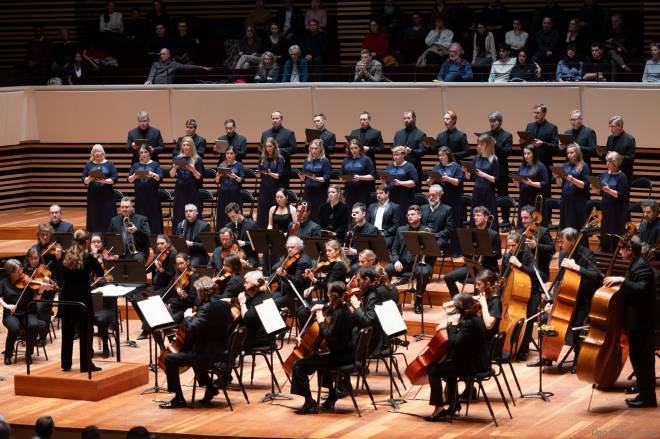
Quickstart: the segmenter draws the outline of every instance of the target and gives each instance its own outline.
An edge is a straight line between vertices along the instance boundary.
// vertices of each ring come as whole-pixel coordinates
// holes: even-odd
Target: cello
[[[561,278],[557,291],[554,297],[554,301],[548,322],[559,335],[545,338],[543,348],[543,359],[553,361],[557,361],[564,345],[564,342],[575,311],[581,279],[579,272],[568,270],[562,267],[563,274],[557,278]],[[591,212],[579,234],[570,252],[565,258],[572,259],[580,243],[589,227],[599,227],[603,214],[594,207]]]
[[[449,349],[449,342],[442,331],[437,331],[422,352],[418,356],[418,357],[409,364],[404,373],[413,385],[423,385],[428,383],[428,370],[430,366],[440,361],[447,353]]]
[[[585,338],[582,343],[577,365],[577,375],[580,380],[586,381],[601,387],[609,387],[615,384],[628,358],[628,344],[627,337],[623,330],[625,298],[620,292],[620,285],[611,287],[601,287],[594,293],[589,312],[589,329]],[[610,276],[617,256],[625,241],[631,238],[636,232],[636,226],[632,223],[627,223],[625,235],[620,238],[609,264],[606,277]]]

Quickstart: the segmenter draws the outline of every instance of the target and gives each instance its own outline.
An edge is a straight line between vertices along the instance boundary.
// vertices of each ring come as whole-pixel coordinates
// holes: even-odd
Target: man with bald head
[[[170,84],[174,83],[175,76],[177,71],[184,70],[203,69],[207,71],[211,71],[211,67],[200,66],[192,64],[183,64],[173,60],[172,59],[171,51],[167,48],[161,48],[159,54],[159,60],[153,63],[145,85],[160,84]]]
[[[61,217],[62,211],[61,207],[58,205],[52,205],[49,209],[49,213],[50,219],[49,223],[53,229],[55,234],[68,233],[73,233],[73,224],[63,221]]]
[[[266,144],[266,140],[271,137],[277,141],[280,153],[284,159],[284,175],[280,176],[281,187],[288,188],[289,174],[291,169],[290,158],[292,154],[294,154],[297,148],[297,144],[295,134],[293,131],[288,129],[283,126],[283,121],[284,117],[281,111],[274,111],[271,115],[271,121],[272,127],[262,132],[261,138],[261,142],[262,147]]]

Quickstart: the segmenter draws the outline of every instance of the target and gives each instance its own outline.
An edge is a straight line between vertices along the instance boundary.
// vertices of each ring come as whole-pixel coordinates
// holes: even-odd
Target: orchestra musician
[[[406,161],[405,147],[396,147],[392,148],[393,161],[385,169],[393,179],[387,185],[389,189],[389,198],[400,207],[400,222],[403,223],[406,219],[406,213],[410,205],[414,204],[415,200],[416,185],[419,177],[413,164]],[[381,179],[381,184],[386,182]]]
[[[287,236],[295,235],[301,238],[310,237],[320,237],[322,230],[318,224],[310,219],[310,209],[308,203],[303,201],[297,207],[297,222],[293,223],[290,223],[287,229]],[[298,229],[293,233],[295,227]]]
[[[180,252],[176,255],[175,264],[176,268],[175,275],[166,293],[168,295],[164,299],[169,306],[172,319],[177,323],[181,323],[184,318],[184,314],[187,309],[191,308],[196,304],[197,296],[194,286],[195,281],[198,279],[198,275],[190,265],[190,257],[185,253]]]
[[[256,307],[271,297],[266,286],[266,282],[263,275],[260,271],[250,271],[244,275],[244,283],[245,291],[238,293],[238,301],[241,311],[242,323],[246,328],[247,333],[245,339],[245,349],[270,345],[272,337],[267,334],[262,322],[257,313]]]
[[[304,291],[311,283],[310,279],[304,275],[306,270],[313,266],[312,260],[309,257],[303,250],[304,246],[302,239],[297,236],[291,236],[287,238],[286,245],[287,253],[286,257],[274,264],[272,268],[273,275],[271,277],[278,281],[279,286],[272,296],[279,308],[287,307],[292,313],[296,308],[296,304],[299,299],[291,287],[290,282],[294,285],[298,293],[302,295]],[[271,291],[273,291],[273,287],[271,282]]]
[[[37,339],[39,328],[39,322],[36,306],[27,307],[29,302],[38,298],[45,289],[45,285],[39,285],[35,290],[34,286],[26,283],[29,278],[23,271],[23,266],[17,259],[9,259],[3,264],[7,276],[0,280],[0,305],[3,309],[2,323],[7,329],[4,353],[4,365],[10,365],[14,351],[15,343],[21,328],[27,329],[26,362],[30,362],[34,346]]]
[[[50,206],[49,211],[50,220],[49,223],[53,229],[54,233],[73,233],[73,226],[72,224],[62,220],[61,216],[62,214],[62,208],[58,205],[55,204]]]
[[[354,315],[356,326],[354,333],[354,345],[355,343],[358,330],[367,327],[372,327],[373,329],[368,348],[368,355],[373,355],[381,352],[383,348],[385,340],[385,336],[377,316],[375,309],[376,305],[380,303],[380,295],[377,289],[377,280],[378,278],[374,269],[370,267],[360,268],[356,276],[358,293],[350,295],[350,304]]]
[[[272,207],[276,205],[276,193],[281,186],[280,177],[285,172],[284,167],[285,159],[281,156],[277,140],[272,137],[268,137],[263,144],[257,170],[260,177],[260,185],[258,198],[257,217],[257,222],[260,228],[264,228],[268,226],[274,225],[271,217],[273,216]],[[278,203],[277,211],[281,210],[281,205]]]
[[[70,306],[64,306],[58,311],[62,319],[62,333],[61,366],[64,371],[70,371],[72,364],[72,356],[74,332],[78,327],[80,352],[80,372],[102,370],[91,362],[92,348],[92,335],[93,309],[90,283],[92,274],[99,277],[104,275],[103,268],[97,259],[88,251],[90,238],[89,233],[83,230],[78,230],[74,233],[74,237],[71,247],[67,250],[63,263],[62,289],[60,295],[60,300],[81,302],[87,307],[85,311],[78,307]],[[87,318],[83,313],[88,312]]]
[[[375,267],[381,265],[377,265],[378,258],[377,257],[373,250],[368,249],[364,249],[359,253],[356,264],[351,265],[350,276],[354,276],[361,268],[366,267]]]
[[[349,217],[349,211],[347,206],[342,200],[342,193],[340,187],[335,184],[331,184],[327,190],[327,200],[320,208],[320,227],[324,230],[333,232],[338,240],[343,241],[346,235]]]
[[[315,409],[316,402],[312,397],[309,382],[309,376],[320,370],[351,364],[355,360],[354,343],[352,335],[353,323],[353,315],[347,303],[342,300],[346,287],[343,282],[336,282],[328,285],[328,295],[330,300],[329,305],[317,304],[312,309],[313,316],[320,326],[320,333],[327,346],[327,351],[321,353],[317,352],[306,358],[296,361],[293,367],[291,393],[305,397],[304,405],[295,413],[302,414],[312,413]],[[328,397],[321,407],[330,411],[334,410],[334,406],[337,399],[337,395],[327,374],[322,385],[329,388]]]
[[[625,228],[625,224],[628,213],[627,209],[628,203],[629,183],[625,174],[621,170],[623,159],[621,155],[614,151],[609,151],[605,158],[607,165],[607,171],[599,177],[603,187],[599,190],[593,184],[591,187],[592,192],[601,194],[602,198],[602,220],[600,232],[601,251],[606,252],[612,252],[616,245],[617,237],[613,235],[623,235]]]
[[[202,158],[198,156],[197,152],[194,147],[194,143],[191,137],[186,136],[181,139],[181,155],[177,156],[174,160],[182,159],[186,161],[185,166],[179,166],[175,162],[170,170],[169,176],[176,179],[174,194],[173,211],[173,224],[178,224],[185,218],[185,206],[188,204],[194,204],[200,212],[202,209],[202,204],[199,193],[203,183],[204,168]]]
[[[138,148],[142,146],[141,144],[137,144],[135,140],[147,140],[146,144],[149,146],[152,158],[154,161],[158,162],[158,155],[165,150],[163,139],[160,130],[150,125],[149,113],[145,111],[140,111],[137,115],[138,126],[128,131],[127,140],[125,150],[132,151],[132,163],[139,161]]]
[[[642,221],[638,229],[638,234],[642,242],[649,244],[651,247],[655,247],[660,237],[660,221],[657,220],[658,214],[658,206],[655,200],[648,199],[642,201],[641,205],[643,217]]]
[[[225,160],[219,165],[218,169],[223,168],[229,169],[229,173],[225,175],[217,173],[215,177],[215,181],[218,186],[218,191],[216,213],[216,224],[227,224],[230,220],[226,213],[226,208],[231,202],[242,206],[241,191],[242,186],[241,184],[245,176],[244,167],[242,163],[238,161],[236,151],[232,148],[228,148],[225,153]]]
[[[44,283],[41,294],[41,298],[47,300],[53,300],[58,287],[56,281],[53,277],[53,273],[46,265],[41,262],[42,260],[41,254],[35,246],[29,248],[26,254],[24,266],[24,273],[30,276],[36,271],[34,277],[36,280]],[[43,346],[46,342],[46,338],[52,315],[52,304],[42,303],[41,302],[36,304],[37,315],[39,320],[39,326],[38,343]]]
[[[114,298],[108,297],[102,297],[102,308],[93,310],[94,317],[92,322],[98,329],[98,335],[102,343],[102,357],[107,359],[110,355],[109,344],[109,330],[110,326],[116,324],[117,320],[116,303]],[[118,255],[110,256],[108,251],[104,247],[101,234],[95,233],[90,235],[90,244],[89,251],[91,255],[97,259],[104,270],[106,269],[104,263],[108,260],[116,260]],[[104,276],[104,280],[110,280],[110,273]]]
[[[200,233],[209,232],[210,228],[209,224],[198,218],[198,207],[194,204],[187,204],[185,207],[185,219],[178,223],[176,229],[176,234],[183,237],[186,242],[193,266],[199,266],[206,265],[209,260],[208,254],[201,242],[199,237]]]
[[[244,281],[242,276],[240,275],[242,266],[240,257],[236,254],[232,254],[223,259],[223,265],[220,274],[213,279],[218,285],[219,289],[218,293],[220,298],[234,299],[238,297],[239,293],[244,290]]]
[[[245,255],[236,241],[236,238],[232,230],[228,227],[223,227],[219,233],[220,246],[216,247],[212,253],[211,264],[217,271],[221,271],[223,267],[223,260],[232,254],[236,254],[239,259],[239,262],[243,262],[240,260],[245,257]],[[247,266],[247,261],[244,262]]]
[[[248,237],[248,231],[257,229],[258,227],[257,223],[251,218],[247,218],[243,215],[241,207],[238,203],[229,203],[225,208],[225,212],[230,221],[223,226],[229,228],[233,231],[236,241],[249,265],[256,267],[259,265],[258,256],[255,250],[253,250]]]
[[[491,224],[491,230],[499,231],[497,216],[497,206],[495,189],[499,178],[499,163],[494,151],[494,146],[495,142],[494,138],[487,134],[479,135],[477,156],[473,160],[472,165],[475,170],[474,176],[464,167],[465,176],[468,180],[474,177],[474,184],[472,192],[471,207],[472,205],[471,222],[474,227],[474,208],[477,206],[483,206],[487,208],[495,215]]]
[[[320,208],[327,196],[327,192],[332,169],[329,161],[325,156],[323,145],[321,139],[315,139],[310,142],[308,157],[303,161],[302,171],[299,175],[300,180],[304,186],[303,199],[309,204],[310,210],[310,216],[313,221],[318,223],[320,218]]]
[[[139,161],[133,164],[128,175],[128,182],[134,184],[135,196],[135,212],[148,218],[150,231],[155,234],[159,234],[163,233],[163,223],[159,193],[160,182],[163,176],[159,163],[150,159],[150,150],[147,146],[142,145],[139,150]],[[140,176],[136,173],[145,173],[144,176]]]
[[[117,170],[112,162],[106,159],[105,152],[103,146],[99,144],[96,144],[92,147],[90,160],[86,164],[82,172],[82,181],[87,186],[86,213],[86,230],[91,233],[94,232],[105,232],[112,218],[116,213],[116,207],[114,199],[113,185],[117,182],[118,177]],[[103,174],[103,178],[92,177],[89,172],[100,172]]]
[[[208,371],[211,364],[220,360],[227,347],[230,330],[234,320],[232,315],[231,304],[222,300],[216,300],[213,296],[217,288],[215,284],[210,278],[205,276],[197,280],[190,280],[191,286],[195,291],[195,296],[199,295],[201,304],[195,315],[188,317],[181,322],[187,337],[193,337],[192,349],[178,352],[170,352],[165,359],[165,365],[168,387],[168,391],[176,394],[170,402],[160,404],[159,408],[166,409],[182,408],[187,406],[180,383],[179,368],[183,366],[193,366],[199,385],[206,387],[204,396],[199,402],[207,406],[218,392],[218,390],[210,379]]]
[[[123,197],[120,203],[120,214],[113,217],[107,231],[110,233],[120,234],[124,245],[124,249],[115,249],[121,256],[123,253],[125,259],[145,260],[149,253],[149,237],[151,233],[148,218],[135,212],[132,197]]]
[[[626,261],[631,261],[625,277],[607,277],[604,281],[605,287],[620,284],[619,293],[623,293],[625,299],[624,322],[624,327],[627,332],[630,351],[630,358],[637,381],[637,385],[627,389],[627,393],[639,393],[636,397],[625,399],[626,404],[631,408],[652,407],[658,406],[655,391],[656,382],[655,378],[654,335],[654,304],[655,294],[653,269],[641,254],[642,242],[638,236],[634,236],[625,242],[621,250],[621,254]]]
[[[43,263],[49,265],[51,271],[55,280],[59,280],[61,276],[62,260],[64,255],[64,251],[61,245],[53,240],[54,236],[54,231],[49,223],[42,223],[37,225],[36,231],[37,233],[37,243],[33,246],[38,252]]]
[[[268,222],[268,229],[275,229],[285,233],[287,232],[289,224],[297,222],[297,211],[295,207],[290,204],[285,190],[281,188],[276,191],[275,199],[276,204],[269,209]]]
[[[383,235],[388,248],[392,246],[394,240],[399,226],[401,222],[400,206],[390,200],[389,196],[390,192],[389,186],[385,184],[381,184],[376,187],[376,194],[377,202],[369,205],[367,213],[367,222],[375,226]]]
[[[436,237],[438,246],[446,254],[450,254],[450,249],[451,245],[450,241],[455,225],[453,212],[451,207],[441,203],[443,191],[442,186],[438,184],[434,184],[429,187],[428,196],[429,203],[421,206],[422,224],[433,232]]]
[[[586,204],[589,197],[589,188],[590,184],[588,180],[591,171],[589,165],[584,161],[581,147],[578,144],[574,143],[567,147],[566,152],[567,159],[562,168],[567,175],[562,178],[555,175],[556,184],[562,187],[560,206],[560,230],[569,227],[576,229],[581,228],[585,221],[588,215]]]
[[[344,189],[347,206],[351,206],[358,202],[369,205],[370,201],[370,193],[373,192],[375,176],[375,166],[373,160],[365,154],[365,150],[361,143],[356,138],[352,138],[349,142],[346,151],[346,157],[342,160],[341,174],[352,177],[351,181],[346,181]]]
[[[487,332],[486,338],[489,345],[491,344],[494,338],[499,332],[499,324],[502,317],[502,299],[497,290],[497,276],[492,270],[484,269],[477,275],[475,284],[478,294],[475,298],[481,304],[481,313]]]
[[[357,202],[352,207],[351,217],[352,221],[348,231],[350,239],[345,239],[343,243],[344,251],[352,265],[356,263],[358,258],[358,251],[352,246],[354,238],[358,236],[369,235],[377,235],[381,232],[374,226],[366,221],[367,209],[365,204]]]
[[[546,196],[549,192],[549,184],[548,169],[543,164],[538,161],[538,149],[530,143],[523,148],[523,162],[519,168],[518,175],[523,179],[518,183],[520,190],[519,200],[518,202],[520,206],[533,205],[538,195]],[[521,222],[520,217],[520,210],[517,223],[520,227]]]
[[[392,284],[388,275],[383,266],[379,264],[376,266],[375,261],[369,265],[369,261],[362,266],[365,267],[372,267],[376,275],[375,284],[377,285],[376,290],[377,291],[378,303],[380,303],[391,300],[398,304],[399,302],[399,292],[397,287]],[[366,248],[361,254],[365,251],[371,251]]]
[[[448,322],[446,326],[449,349],[447,354],[443,360],[430,366],[428,371],[428,375],[431,392],[429,403],[436,407],[431,415],[424,419],[430,422],[440,422],[448,420],[451,414],[451,410],[460,411],[460,404],[452,398],[456,395],[457,377],[465,375],[469,375],[488,370],[490,366],[487,342],[487,332],[484,321],[479,315],[479,303],[471,294],[461,293],[454,296],[453,301],[457,314],[448,317]],[[442,379],[445,381],[447,398],[443,397]],[[441,330],[443,325],[439,325],[435,331]]]

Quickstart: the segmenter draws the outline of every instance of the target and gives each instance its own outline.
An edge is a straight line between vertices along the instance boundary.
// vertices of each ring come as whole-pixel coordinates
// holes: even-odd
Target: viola
[[[149,253],[146,259],[145,260],[145,266],[149,267],[152,265],[156,258],[156,254],[154,252],[152,248],[150,248],[149,251]]]
[[[281,265],[270,278],[268,283],[270,287],[271,292],[276,292],[279,288],[279,281],[276,280],[278,276],[278,272],[281,268],[281,270],[286,271],[301,258],[301,254],[297,254],[293,256],[286,258]]]
[[[298,221],[294,222],[288,235],[289,236],[297,236],[298,231],[301,225],[301,221]],[[298,213],[298,219],[299,219],[301,215],[307,213],[308,209],[308,205],[306,202],[302,202],[300,205]]]
[[[229,279],[231,278],[232,274],[227,272],[224,272],[218,276],[216,276],[212,279],[214,283],[218,286],[218,291],[223,292]]]
[[[310,269],[306,269],[304,274],[307,277],[315,276],[322,273],[325,274],[329,273],[334,265],[334,263],[339,260],[338,256],[324,261],[318,262],[315,266]]]

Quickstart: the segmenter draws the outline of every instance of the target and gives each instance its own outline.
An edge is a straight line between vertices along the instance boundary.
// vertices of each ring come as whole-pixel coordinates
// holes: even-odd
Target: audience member
[[[0,420],[0,439],[11,439],[12,437],[11,432],[11,428],[8,422],[7,422],[3,419],[4,420]]]
[[[321,4],[320,0],[311,0],[310,8],[306,11],[304,19],[305,28],[309,31],[311,30],[310,24],[314,19],[317,23],[318,27],[320,31],[324,32],[327,27],[327,14],[325,10],[321,9]]]
[[[99,19],[99,26],[101,47],[116,57],[119,47],[120,40],[124,32],[123,17],[121,13],[115,10],[115,1],[107,1],[104,12]]]
[[[630,72],[632,70],[626,65],[626,61],[630,56],[632,48],[631,40],[623,25],[623,18],[621,14],[616,12],[611,15],[611,27],[609,31],[605,33],[604,44],[609,56],[616,64],[620,69],[626,72]]]
[[[555,79],[560,82],[571,81],[582,81],[583,62],[577,57],[577,49],[574,43],[570,43],[566,48],[566,52],[564,56],[557,65]]]
[[[536,63],[529,60],[529,55],[527,49],[521,49],[518,53],[517,58],[517,62],[510,72],[510,81],[535,81],[539,79],[541,75],[541,67]]]
[[[62,40],[54,45],[55,57],[55,63],[61,68],[65,68],[68,64],[72,62],[75,53],[81,51],[80,45],[71,39],[69,29],[65,28],[60,28],[60,39]]]
[[[189,34],[189,27],[188,22],[184,19],[180,19],[177,23],[177,36],[173,39],[171,48],[172,54],[175,60],[183,64],[191,64],[197,61],[199,51],[198,47],[200,43],[195,37]]]
[[[307,60],[301,56],[301,51],[299,45],[294,45],[289,48],[289,53],[290,59],[286,61],[280,83],[281,82],[286,83],[286,82],[295,83],[304,83],[309,82],[309,77]]]
[[[153,28],[155,32],[148,38],[145,49],[147,57],[150,61],[156,60],[162,48],[169,48],[173,46],[173,40],[168,36],[166,27],[164,23],[156,23]]]
[[[321,80],[323,65],[327,48],[327,38],[326,33],[321,31],[319,22],[315,19],[311,19],[309,23],[307,32],[302,36],[300,44],[302,53],[308,64],[313,66],[315,74],[315,79],[317,82]]]
[[[150,434],[148,430],[144,427],[140,426],[135,426],[137,427],[133,427],[127,432],[126,439],[150,439]]]
[[[437,76],[437,80],[448,82],[468,82],[472,80],[473,75],[470,63],[462,57],[463,51],[461,45],[458,43],[451,43],[449,50],[449,58],[443,63]]]
[[[277,13],[277,21],[284,37],[290,42],[300,35],[303,25],[303,18],[299,10],[294,5],[293,0],[284,0],[282,8],[279,9]]]
[[[200,66],[192,64],[182,64],[171,59],[171,51],[165,47],[160,50],[160,60],[153,63],[145,85],[160,84],[173,84],[177,70],[185,70],[202,69],[208,71],[212,70],[210,67]]]
[[[404,30],[402,37],[402,42],[401,53],[403,57],[402,61],[409,64],[418,61],[419,56],[426,50],[425,38],[430,30],[423,23],[422,15],[418,12],[414,12],[411,16],[412,24]]]
[[[549,17],[551,18],[555,28],[560,29],[564,28],[563,24],[565,15],[564,9],[559,5],[557,1],[551,0],[547,0],[545,6],[536,9],[532,16],[532,21],[530,31],[533,33],[542,29],[544,18]]]
[[[454,36],[453,31],[445,28],[445,20],[441,17],[435,18],[435,28],[429,31],[425,38],[425,43],[428,48],[422,54],[417,61],[417,65],[422,66],[429,64],[439,64],[443,57],[447,56],[449,52],[449,48],[453,40]]]
[[[270,10],[265,7],[265,0],[256,0],[255,5],[255,9],[246,17],[245,22],[246,27],[250,25],[254,27],[257,31],[263,31],[265,34],[268,30],[268,27],[272,20],[272,16]]]
[[[597,42],[591,43],[591,57],[584,63],[583,70],[583,80],[588,81],[606,81],[611,79],[612,71],[613,67],[611,62],[605,54],[601,43]]]
[[[660,82],[660,43],[656,42],[652,42],[650,46],[651,59],[647,60],[645,66],[642,78],[642,82]]]
[[[522,30],[522,21],[516,17],[512,22],[512,30],[508,31],[505,35],[505,42],[511,49],[511,54],[517,56],[518,51],[526,47],[528,40],[529,35],[526,31]]]
[[[534,62],[541,64],[550,64],[555,62],[559,45],[559,33],[554,27],[554,23],[552,18],[548,16],[543,18],[542,29],[536,32],[535,36],[536,46],[537,50],[533,58]]]
[[[354,82],[379,82],[383,80],[382,64],[373,58],[370,50],[365,48],[361,50],[361,60],[356,63],[354,78]]]
[[[64,76],[68,85],[79,85],[87,83],[87,74],[88,76],[87,66],[83,62],[83,57],[81,52],[77,51],[73,56],[72,62],[68,64],[64,71]],[[98,69],[95,63],[93,65]]]
[[[504,44],[499,49],[499,59],[492,64],[489,77],[489,82],[505,82],[509,81],[511,71],[516,64],[516,59],[510,57],[510,49],[508,45]]]
[[[245,28],[245,32],[244,37],[239,40],[239,53],[240,57],[236,65],[236,69],[247,69],[258,65],[261,59],[261,55],[263,48],[260,38],[256,34],[255,27],[251,25],[247,25]]]
[[[580,28],[580,24],[579,19],[574,17],[569,20],[567,29],[565,37],[561,44],[565,52],[569,45],[575,46],[575,50],[579,58],[582,58],[586,53],[589,42],[586,40],[584,35]]]
[[[288,47],[287,40],[281,35],[279,25],[273,21],[270,26],[270,34],[264,39],[263,48],[264,52],[269,52],[273,54],[275,61],[282,66],[286,58]]]
[[[377,20],[383,32],[387,34],[391,43],[392,47],[396,50],[400,41],[405,17],[403,11],[395,4],[394,0],[385,0],[384,4],[377,17]]]
[[[55,425],[52,416],[42,416],[37,419],[35,424],[35,428],[36,438],[41,439],[50,439],[53,437]]]
[[[171,19],[167,11],[165,3],[161,0],[154,0],[152,3],[152,7],[148,14],[148,21],[153,29],[157,24],[162,24],[167,31],[170,31],[172,26]]]
[[[43,33],[43,27],[40,25],[35,25],[33,31],[33,38],[27,43],[26,52],[26,62],[32,76],[31,81],[38,84],[42,84],[49,75],[51,66],[54,59],[55,54],[53,46],[50,40]]]
[[[279,67],[275,61],[273,53],[267,51],[262,55],[262,60],[257,69],[254,79],[255,83],[274,83],[278,81],[279,75]]]
[[[501,0],[490,0],[482,12],[481,16],[487,28],[491,32],[499,41],[504,32],[504,25],[509,22],[509,16],[507,8],[501,4]]]
[[[490,66],[497,58],[495,43],[493,33],[489,31],[484,21],[479,20],[476,24],[473,39],[473,47],[472,66]]]
[[[608,14],[606,10],[597,4],[597,0],[585,0],[579,14],[580,22],[581,27],[589,41],[599,41],[602,37],[607,25]]]
[[[387,34],[381,31],[379,23],[375,20],[371,20],[369,24],[369,31],[364,36],[362,42],[362,48],[370,51],[372,57],[382,61],[389,53],[389,40]]]

